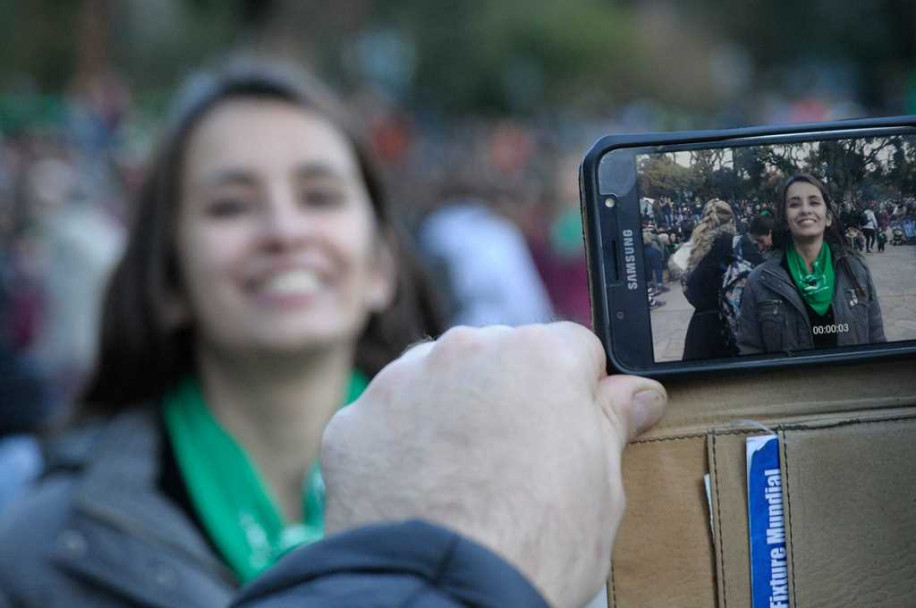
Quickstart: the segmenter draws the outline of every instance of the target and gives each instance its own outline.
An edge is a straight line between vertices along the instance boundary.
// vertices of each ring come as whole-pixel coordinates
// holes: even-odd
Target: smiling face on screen
[[[785,209],[785,217],[788,228],[793,240],[797,243],[808,242],[815,240],[822,239],[826,230],[832,223],[832,216],[829,211],[827,204],[820,189],[813,184],[803,181],[797,181],[789,186],[786,192]]]

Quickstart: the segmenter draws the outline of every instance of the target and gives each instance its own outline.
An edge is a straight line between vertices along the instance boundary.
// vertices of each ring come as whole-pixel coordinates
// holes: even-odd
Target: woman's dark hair
[[[372,315],[357,344],[356,367],[371,376],[399,355],[408,345],[426,336],[437,336],[443,328],[429,283],[402,229],[394,221],[378,175],[371,161],[369,150],[340,108],[340,103],[320,83],[286,66],[247,61],[234,63],[219,71],[193,76],[178,95],[163,136],[140,190],[127,247],[109,282],[102,310],[101,337],[97,364],[81,400],[82,413],[109,414],[128,406],[160,398],[165,392],[196,369],[193,328],[176,328],[169,318],[169,305],[180,288],[179,266],[174,241],[185,154],[190,137],[206,115],[223,102],[240,98],[278,100],[318,113],[338,128],[353,147],[381,235],[393,236],[398,273],[398,281],[394,302],[386,311]]]
[[[849,265],[849,257],[856,255],[848,246],[844,235],[845,229],[839,215],[835,209],[827,187],[817,178],[809,174],[799,173],[789,178],[782,187],[781,195],[776,208],[775,224],[773,230],[773,246],[784,251],[793,243],[787,220],[787,197],[789,189],[795,183],[803,182],[815,186],[820,192],[828,212],[832,219],[831,225],[825,229],[824,239],[830,246],[833,257],[838,263],[843,265],[852,281],[858,296],[864,299],[866,295],[864,288],[860,285]]]

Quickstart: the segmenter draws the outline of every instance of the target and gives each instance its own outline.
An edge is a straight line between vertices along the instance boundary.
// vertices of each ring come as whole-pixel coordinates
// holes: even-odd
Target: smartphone
[[[907,117],[702,132],[607,136],[592,147],[580,167],[580,187],[594,327],[605,347],[610,368],[619,372],[655,376],[711,371],[750,369],[907,356],[916,354],[916,117]]]

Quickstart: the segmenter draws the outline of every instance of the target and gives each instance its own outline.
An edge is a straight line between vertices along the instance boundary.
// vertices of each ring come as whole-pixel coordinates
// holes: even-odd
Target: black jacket
[[[421,521],[369,526],[330,537],[321,542],[296,550],[248,586],[234,604],[234,608],[282,608],[296,606],[315,608],[354,606],[365,608],[380,607],[451,608],[460,606],[546,608],[547,604],[524,577],[505,561],[481,546],[453,532]]]
[[[161,441],[153,408],[145,407],[128,410],[101,424],[72,430],[56,441],[48,451],[49,470],[35,489],[0,513],[0,608],[120,608],[139,606],[154,608],[206,608],[227,606],[238,589],[234,575],[225,567],[196,527],[173,501],[161,491],[158,485]]]
[[[733,255],[732,241],[735,236],[731,233],[724,231],[716,237],[710,250],[687,276],[684,285],[684,292],[688,301],[695,309],[689,323],[685,341],[684,360],[699,360],[728,357],[736,354],[728,343],[725,323],[720,314],[720,296],[723,274]]]
[[[738,346],[741,354],[750,354],[799,351],[815,348],[811,324],[802,298],[789,274],[782,266],[783,252],[777,251],[768,261],[754,269],[749,276],[743,295],[738,323]],[[832,307],[838,347],[886,342],[881,310],[875,286],[866,263],[860,256],[848,254],[844,264],[839,257],[834,260],[835,284]],[[865,292],[861,296],[857,293],[856,284]]]
[[[222,564],[196,526],[159,486],[161,439],[152,407],[124,411],[103,425],[92,425],[66,434],[49,453],[50,471],[32,494],[10,506],[0,517],[0,608],[120,608],[130,606],[157,608],[220,608],[228,605],[238,592],[234,575]],[[419,521],[358,529],[293,552],[247,588],[238,605],[274,607],[283,606],[414,606],[421,608],[468,606],[547,607],[544,601],[520,573],[488,550],[454,533]]]

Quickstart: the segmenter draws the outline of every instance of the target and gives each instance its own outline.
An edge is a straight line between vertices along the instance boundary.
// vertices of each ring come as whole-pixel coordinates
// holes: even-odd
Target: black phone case
[[[879,350],[862,351],[851,348],[836,352],[808,354],[795,353],[791,356],[750,356],[723,361],[693,362],[647,371],[630,369],[613,353],[606,283],[605,257],[600,249],[601,238],[599,217],[601,200],[598,184],[598,171],[601,158],[610,151],[623,148],[679,144],[697,144],[733,141],[777,135],[814,135],[831,131],[899,127],[916,127],[916,115],[775,126],[765,126],[718,130],[615,135],[606,136],[597,141],[587,153],[580,167],[580,197],[592,314],[593,329],[603,344],[607,357],[608,371],[658,377],[667,377],[712,372],[746,372],[761,369],[804,366],[808,365],[852,363],[875,359],[908,357],[916,353],[916,346],[889,344]]]

